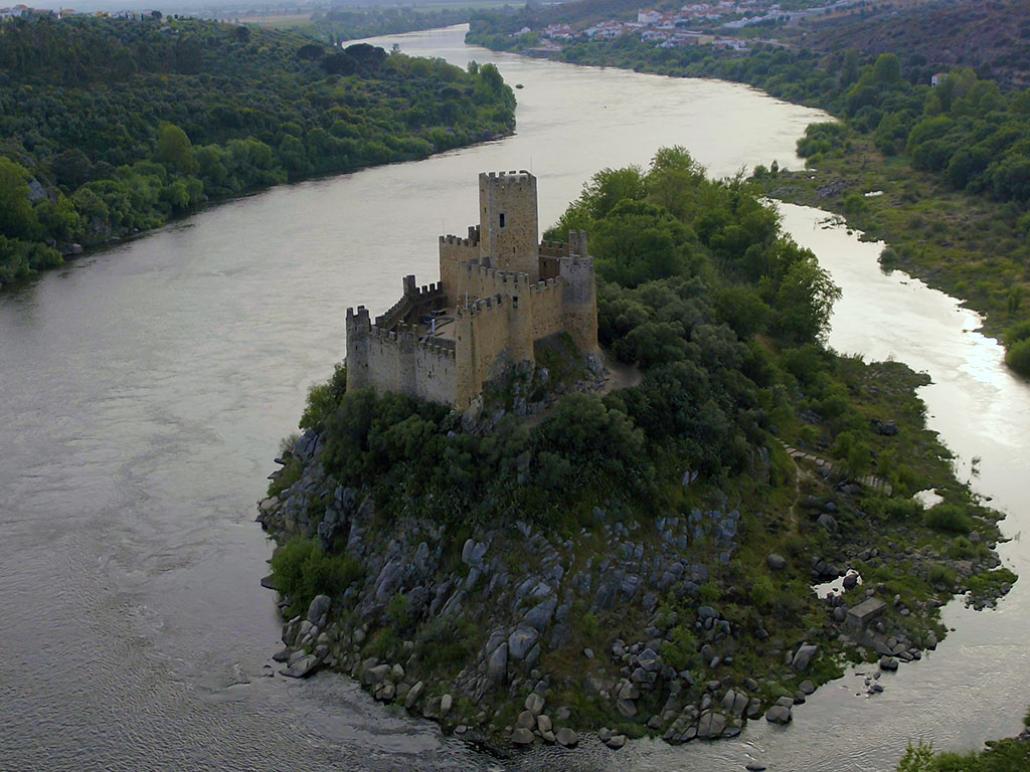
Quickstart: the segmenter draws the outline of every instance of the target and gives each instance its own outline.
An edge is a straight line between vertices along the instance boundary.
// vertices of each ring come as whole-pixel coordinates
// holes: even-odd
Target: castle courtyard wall
[[[453,404],[456,396],[457,372],[454,349],[448,350],[422,344],[415,346],[415,396],[429,401],[446,404]]]
[[[532,340],[536,341],[562,331],[563,327],[562,281],[555,279],[551,279],[531,285],[529,295],[532,324],[531,329]]]
[[[440,281],[444,288],[447,305],[454,306],[459,305],[461,293],[459,291],[464,264],[480,258],[480,252],[479,241],[475,233],[475,229],[470,229],[470,238],[464,239],[453,236],[440,236],[439,241],[439,257]]]
[[[369,337],[367,357],[368,365],[368,383],[378,389],[415,396],[415,379],[414,340],[411,334],[388,332],[373,328]]]

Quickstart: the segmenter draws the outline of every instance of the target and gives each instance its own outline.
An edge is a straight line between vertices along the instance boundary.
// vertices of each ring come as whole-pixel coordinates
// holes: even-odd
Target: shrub
[[[1030,339],[1024,339],[1011,347],[1007,353],[1005,359],[1007,365],[1013,370],[1023,376],[1030,377]]]
[[[476,626],[471,620],[460,620],[452,616],[435,618],[420,630],[416,639],[422,660],[430,670],[451,666],[464,666],[476,647]]]
[[[977,549],[970,540],[963,536],[958,536],[952,543],[948,549],[948,556],[957,559],[970,559],[975,557],[977,553]]]
[[[688,669],[697,663],[698,656],[696,639],[689,629],[683,626],[677,626],[670,633],[670,640],[662,648],[662,655],[665,662],[678,671]]]
[[[597,638],[600,633],[600,624],[596,615],[591,612],[587,612],[580,617],[580,628],[586,640],[593,640]]]
[[[1005,344],[1010,347],[1030,338],[1030,320],[1015,325],[1006,330],[1004,337]]]
[[[898,521],[904,521],[913,519],[923,514],[923,507],[921,503],[915,499],[897,498],[892,498],[887,500],[884,506],[884,512],[890,519]]]
[[[327,382],[312,386],[308,394],[306,407],[299,423],[300,429],[318,429],[322,427],[328,418],[337,408],[346,391],[346,367],[342,364],[336,364],[333,374]]]
[[[924,518],[925,525],[935,530],[952,533],[967,534],[972,528],[972,519],[961,506],[947,504],[940,504],[926,511]]]
[[[412,621],[412,611],[409,598],[405,594],[398,593],[392,597],[387,605],[386,612],[387,618],[393,627],[402,631],[408,628]]]
[[[323,594],[331,596],[339,595],[363,575],[359,562],[344,555],[328,555],[315,540],[295,537],[277,551],[271,561],[273,579],[279,591],[289,599],[291,613],[302,613],[316,595]]]
[[[956,572],[942,564],[935,564],[930,567],[927,578],[931,585],[942,586],[948,589],[953,589],[957,580]]]
[[[720,600],[722,593],[720,586],[715,581],[708,581],[701,585],[699,589],[699,596],[701,600],[707,603],[714,603]]]
[[[291,457],[284,466],[273,478],[270,482],[267,491],[269,497],[277,496],[300,479],[303,471],[303,465],[298,459]]]
[[[751,599],[754,605],[762,610],[768,610],[775,600],[776,592],[770,577],[762,575],[756,578],[753,583],[751,590]]]
[[[396,655],[402,644],[401,640],[394,629],[387,627],[379,630],[375,633],[364,649],[364,654],[368,656],[373,656],[382,659],[389,659]]]

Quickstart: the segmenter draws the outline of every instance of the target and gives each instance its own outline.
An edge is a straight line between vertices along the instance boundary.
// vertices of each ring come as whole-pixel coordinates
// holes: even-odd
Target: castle
[[[597,352],[597,307],[593,259],[588,255],[585,232],[570,231],[567,243],[538,242],[537,181],[531,173],[519,172],[479,174],[480,225],[468,228],[468,237],[443,236],[439,238],[440,282],[418,287],[413,276],[404,277],[402,298],[373,323],[365,306],[347,310],[347,390],[369,387],[395,392],[464,409],[482,392],[485,383],[501,374],[510,363],[534,360],[534,343],[565,332],[585,355]]]

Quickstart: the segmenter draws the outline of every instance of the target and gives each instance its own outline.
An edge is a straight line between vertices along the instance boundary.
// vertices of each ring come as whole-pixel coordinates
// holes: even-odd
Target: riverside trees
[[[362,44],[334,52],[295,33],[253,29],[189,19],[40,19],[13,20],[0,26],[0,197],[6,202],[0,220],[0,283],[15,279],[60,261],[59,247],[74,241],[88,246],[151,228],[200,205],[288,181],[424,156],[510,131],[514,124],[514,96],[492,65],[462,70],[438,60],[416,59]]]

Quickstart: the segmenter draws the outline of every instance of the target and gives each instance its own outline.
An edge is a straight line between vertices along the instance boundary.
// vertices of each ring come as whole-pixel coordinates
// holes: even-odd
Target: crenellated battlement
[[[370,319],[369,312],[364,305],[359,305],[356,309],[352,307],[348,307],[346,314],[346,320],[348,328],[352,326],[370,326]]]
[[[475,316],[497,310],[505,307],[505,297],[499,293],[487,297],[481,298],[471,301],[465,306],[459,306],[456,310],[456,315],[460,318],[468,316]]]
[[[418,287],[416,291],[416,297],[421,300],[428,300],[436,298],[443,293],[443,286],[441,281]]]
[[[480,280],[501,285],[509,285],[530,284],[529,274],[524,272],[502,270],[479,263],[469,262],[464,265],[464,269],[467,276],[477,274]]]
[[[535,184],[535,177],[529,172],[525,170],[513,171],[505,171],[484,173],[480,173],[479,177],[481,186],[487,184],[497,187],[503,187]]]
[[[456,345],[454,340],[441,338],[425,338],[419,340],[416,345],[421,350],[443,357],[454,359],[456,352]]]
[[[551,278],[538,281],[528,286],[531,293],[541,293],[554,291],[562,287],[562,280],[559,278]]]
[[[439,236],[440,281],[418,286],[413,275],[404,277],[402,297],[373,322],[365,306],[347,310],[347,388],[375,387],[464,408],[481,392],[485,383],[499,375],[510,363],[534,360],[534,342],[555,334],[568,333],[583,351],[597,349],[596,295],[593,259],[588,254],[585,232],[571,231],[566,242],[539,240],[536,177],[526,170],[479,174],[480,224],[469,228],[467,237]]]

